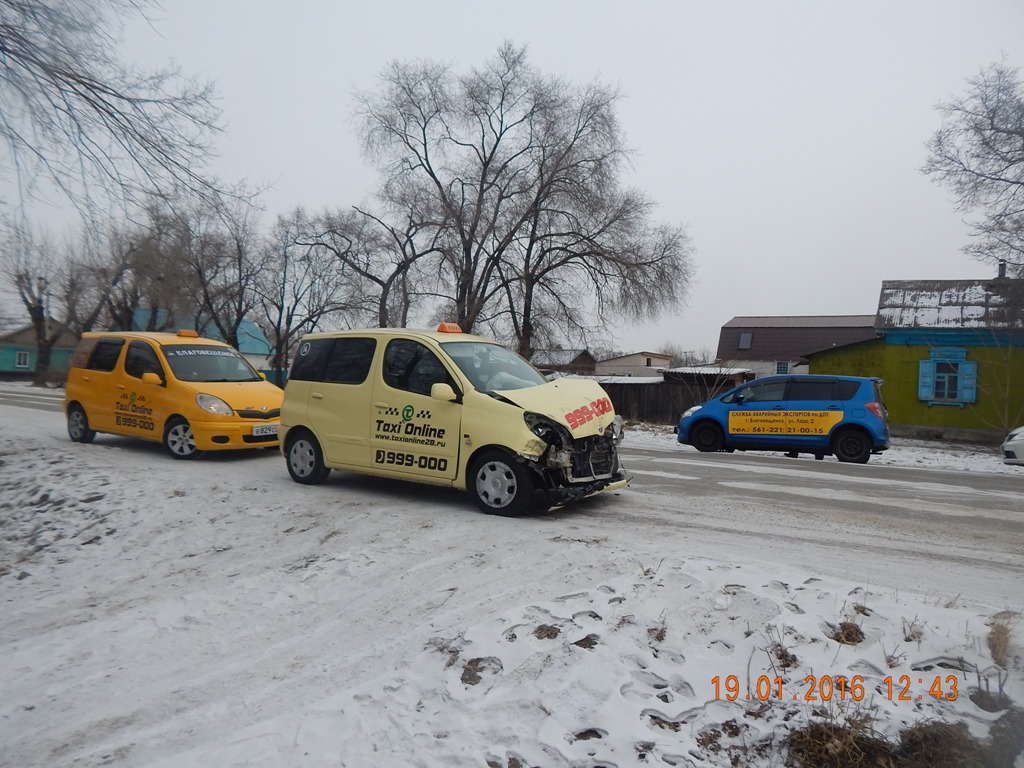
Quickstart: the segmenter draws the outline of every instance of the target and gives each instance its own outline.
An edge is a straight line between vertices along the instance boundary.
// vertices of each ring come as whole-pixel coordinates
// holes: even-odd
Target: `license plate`
[[[269,424],[255,425],[252,430],[252,436],[276,436],[277,434],[279,425],[275,423],[273,424]]]

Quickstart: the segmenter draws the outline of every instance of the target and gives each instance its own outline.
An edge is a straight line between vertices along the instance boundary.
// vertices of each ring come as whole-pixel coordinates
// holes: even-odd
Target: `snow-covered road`
[[[892,551],[859,547],[849,565],[823,553],[784,551],[769,536],[743,535],[739,519],[783,519],[785,504],[756,505],[757,488],[742,488],[743,508],[728,526],[707,524],[718,514],[701,499],[647,493],[640,473],[632,488],[560,512],[520,519],[481,516],[462,493],[336,473],[320,488],[294,485],[274,452],[173,462],[157,447],[101,435],[93,445],[71,444],[59,413],[0,406],[7,440],[0,452],[0,597],[4,618],[0,626],[0,765],[9,766],[454,766],[728,765],[738,756],[752,765],[778,765],[788,730],[818,716],[806,697],[809,679],[859,678],[867,693],[861,702],[834,694],[826,709],[834,716],[871,708],[886,735],[928,716],[965,721],[980,738],[1005,710],[987,712],[969,697],[970,689],[1001,688],[1018,706],[1024,704],[1023,591],[996,592],[988,571],[948,589],[941,560],[924,569],[918,557],[894,568]],[[1000,615],[1015,628],[1009,661],[998,667],[986,645],[987,624]],[[858,624],[866,638],[851,646],[828,638],[842,623]],[[1005,573],[1003,583],[1024,584],[1024,553]],[[687,468],[660,462],[653,471],[686,474]],[[783,669],[779,648],[795,659]],[[898,701],[905,677],[910,701]],[[941,697],[928,694],[937,679]]]

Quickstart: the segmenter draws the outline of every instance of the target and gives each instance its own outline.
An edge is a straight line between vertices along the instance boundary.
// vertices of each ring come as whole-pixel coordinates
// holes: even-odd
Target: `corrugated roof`
[[[917,328],[1024,328],[1024,280],[1000,278],[989,280],[939,280],[883,281],[875,323],[879,329]]]
[[[734,317],[721,327],[726,328],[803,328],[874,327],[875,315],[818,315],[808,316],[748,316]]]

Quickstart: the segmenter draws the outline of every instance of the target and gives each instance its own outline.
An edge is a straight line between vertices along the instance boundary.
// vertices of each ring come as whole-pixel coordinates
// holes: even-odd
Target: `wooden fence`
[[[676,424],[683,412],[694,405],[702,403],[721,391],[723,387],[690,382],[686,383],[662,381],[650,382],[631,382],[628,378],[620,382],[602,379],[601,384],[611,399],[617,413],[627,421],[642,422],[658,424]]]

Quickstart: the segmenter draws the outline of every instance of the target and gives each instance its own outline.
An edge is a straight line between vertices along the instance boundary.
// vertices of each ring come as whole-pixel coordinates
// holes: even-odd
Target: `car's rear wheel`
[[[468,477],[467,488],[479,508],[485,513],[512,516],[520,515],[530,509],[535,487],[532,475],[523,463],[504,451],[492,449],[483,452],[474,462]]]
[[[90,429],[87,416],[83,408],[79,404],[74,404],[68,407],[67,416],[67,427],[69,436],[72,441],[82,443],[88,443],[92,442],[96,435],[95,430]]]
[[[698,451],[705,452],[713,452],[722,451],[724,447],[724,435],[722,429],[716,424],[712,422],[704,421],[697,424],[693,429],[691,435],[691,443]]]
[[[290,434],[287,440],[285,453],[288,471],[294,481],[301,484],[314,485],[322,483],[328,476],[331,470],[324,465],[322,449],[315,437],[307,431],[301,429],[298,433]]]
[[[164,432],[163,444],[167,452],[175,459],[194,459],[203,452],[196,448],[194,435],[190,425],[184,418],[174,417],[168,422]]]
[[[834,436],[832,449],[835,456],[840,462],[855,463],[868,463],[871,451],[871,445],[867,436],[861,431],[854,429],[842,429]]]

